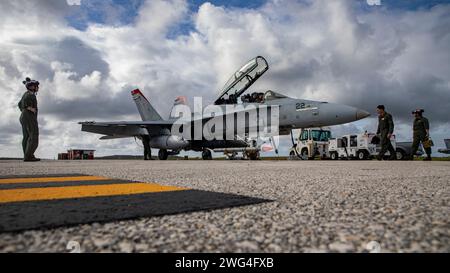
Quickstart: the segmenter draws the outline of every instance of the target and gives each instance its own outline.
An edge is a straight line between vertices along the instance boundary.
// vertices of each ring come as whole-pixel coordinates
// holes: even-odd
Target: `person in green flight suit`
[[[149,135],[142,135],[142,140],[144,148],[144,160],[152,160],[151,154],[150,139]]]
[[[431,146],[427,146],[424,142],[428,141],[430,137],[429,130],[429,122],[427,118],[423,117],[424,109],[417,109],[412,112],[415,118],[413,124],[413,135],[412,154],[412,158],[416,153],[421,142],[427,155],[424,161],[431,161]]]
[[[378,124],[377,135],[379,135],[381,148],[380,152],[377,157],[378,160],[382,160],[386,152],[389,151],[390,155],[389,160],[396,160],[396,153],[394,149],[390,140],[394,130],[394,125],[392,115],[386,112],[384,105],[378,105],[377,107],[378,119],[379,123]]]
[[[38,112],[37,102],[36,95],[39,89],[39,82],[31,79],[27,78],[23,83],[26,87],[27,91],[23,95],[21,99],[18,104],[18,106],[21,112],[20,121],[22,127],[23,137],[22,145],[24,156],[24,161],[27,162],[40,161],[40,159],[35,157],[34,154],[38,146],[39,138],[39,131],[37,118]]]

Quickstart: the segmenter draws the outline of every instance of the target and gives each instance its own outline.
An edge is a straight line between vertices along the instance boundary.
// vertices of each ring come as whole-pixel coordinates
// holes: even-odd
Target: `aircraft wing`
[[[155,121],[119,121],[97,122],[93,121],[79,122],[79,124],[86,125],[108,126],[136,126],[144,128],[144,127],[159,126],[168,126],[170,127],[174,122],[170,120],[168,121],[162,120],[159,120]]]
[[[148,135],[153,136],[161,134],[161,130],[166,129],[171,130],[172,126],[177,122],[177,119],[173,119],[169,120],[159,120],[137,121],[121,121],[103,122],[87,121],[78,123],[82,125],[81,131],[106,135],[101,139],[123,138],[144,135]],[[201,122],[203,124],[215,116],[211,114],[207,114],[199,117],[194,117],[183,122],[182,118],[178,122],[186,124],[188,123],[192,126],[196,122]],[[226,114],[231,115],[241,112],[240,110]]]
[[[142,135],[154,134],[156,135],[160,134],[161,129],[170,128],[174,121],[166,121],[161,120],[157,121],[126,121],[104,122],[97,122],[91,121],[83,122],[79,122],[82,126],[81,130],[87,132],[101,134],[109,137],[104,138],[105,139],[115,138],[132,137]]]
[[[125,136],[120,135],[116,135],[110,136],[106,135],[101,137],[100,136],[100,140],[105,140],[118,139],[131,137],[128,135],[123,135]]]

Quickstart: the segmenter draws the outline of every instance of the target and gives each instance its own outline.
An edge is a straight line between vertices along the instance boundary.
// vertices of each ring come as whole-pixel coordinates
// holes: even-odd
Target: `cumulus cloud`
[[[67,0],[67,4],[70,5],[81,5],[81,0]]]
[[[266,56],[271,68],[251,89],[260,91],[271,89],[295,97],[344,103],[372,111],[377,104],[385,104],[394,115],[399,135],[405,139],[410,139],[411,108],[424,107],[432,125],[432,134],[440,139],[449,135],[448,107],[450,103],[450,5],[438,5],[431,8],[411,11],[376,8],[362,11],[351,1],[293,1],[273,0],[256,9],[221,7],[206,2],[196,10],[190,10],[186,0],[144,1],[133,21],[122,24],[116,20],[110,24],[108,19],[103,23],[88,22],[85,30],[77,30],[68,23],[67,18],[90,1],[81,1],[81,6],[68,4],[59,0],[43,1],[19,0],[0,2],[0,88],[3,111],[0,121],[0,156],[21,155],[17,103],[23,91],[22,80],[26,75],[38,79],[43,84],[39,95],[41,135],[41,147],[38,154],[52,159],[57,152],[70,147],[95,147],[103,154],[140,152],[133,140],[98,141],[98,136],[82,133],[76,122],[82,120],[138,120],[139,116],[128,91],[140,87],[162,115],[166,117],[175,96],[203,96],[206,101],[213,102],[220,88],[234,70],[256,55]],[[335,129],[337,133],[374,130],[377,121],[373,118]],[[173,38],[172,30],[187,21],[190,28]],[[111,5],[106,5],[109,14],[115,15]],[[282,152],[288,149],[287,141],[283,141]]]

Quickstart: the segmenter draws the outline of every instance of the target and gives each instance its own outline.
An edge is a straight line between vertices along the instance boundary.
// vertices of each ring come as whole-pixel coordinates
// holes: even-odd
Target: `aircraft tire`
[[[202,159],[205,160],[212,160],[212,155],[210,150],[206,149],[202,151]]]
[[[168,153],[166,149],[160,149],[158,153],[158,156],[159,160],[167,160],[168,156]]]
[[[251,161],[252,160],[258,160],[259,158],[259,152],[254,152],[256,153],[251,153],[249,157]]]

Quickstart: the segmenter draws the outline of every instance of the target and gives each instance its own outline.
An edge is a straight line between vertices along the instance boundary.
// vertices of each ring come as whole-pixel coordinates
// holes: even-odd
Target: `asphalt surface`
[[[53,176],[47,175],[39,177],[25,178],[23,176],[9,177],[0,176],[0,233],[7,232],[60,227],[98,222],[107,222],[173,214],[186,213],[198,211],[219,209],[256,204],[271,201],[263,199],[227,193],[221,193],[178,187],[136,181],[113,179],[102,176],[89,176],[83,175],[75,176],[70,174],[63,176]]]
[[[0,176],[26,174],[30,175],[80,173],[121,179],[143,181],[207,191],[229,193],[273,200],[273,202],[238,207],[103,223],[96,223],[45,230],[31,230],[20,232],[0,233],[0,252],[69,252],[66,248],[70,241],[79,242],[82,252],[367,252],[368,245],[379,243],[382,252],[450,252],[449,200],[450,196],[450,162],[327,161],[103,161],[47,161],[35,163],[27,163],[16,161],[0,161]]]

